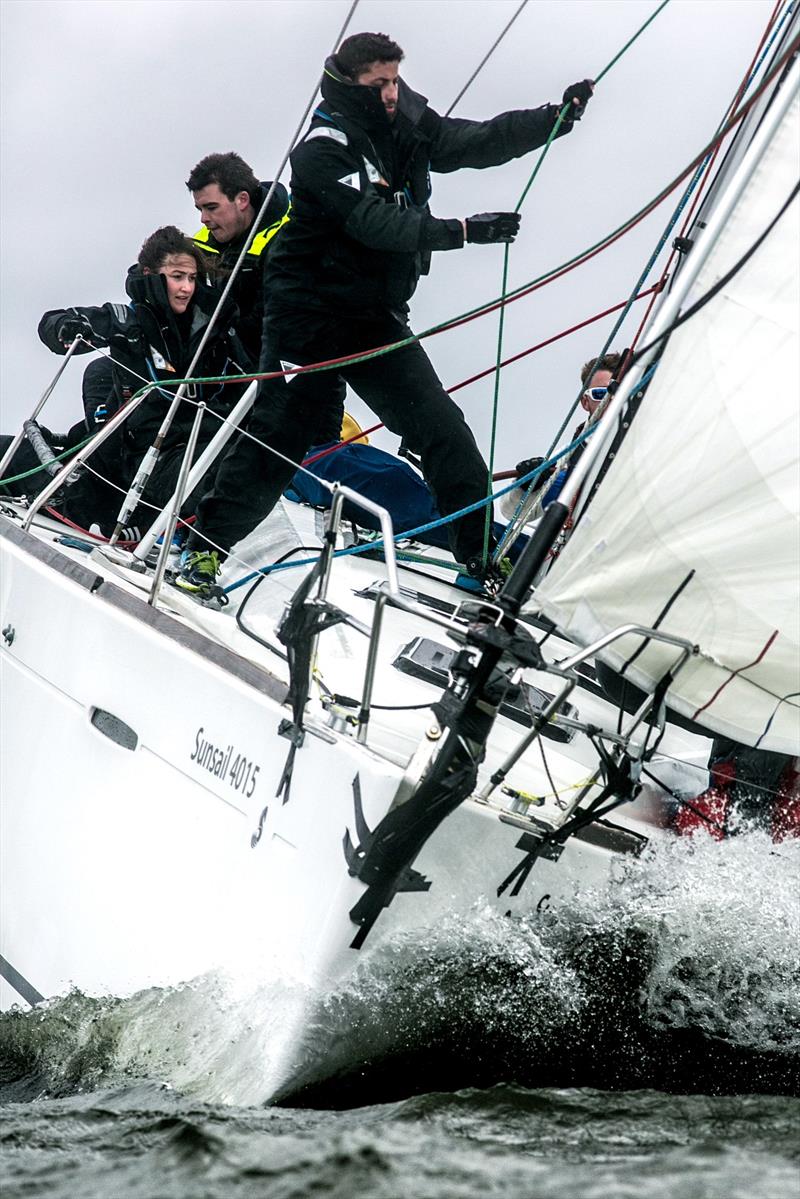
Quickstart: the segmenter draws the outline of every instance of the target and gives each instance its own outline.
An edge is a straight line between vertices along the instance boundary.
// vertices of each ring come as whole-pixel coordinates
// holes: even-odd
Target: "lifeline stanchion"
[[[156,605],[164,575],[181,507],[185,498],[187,482],[199,435],[202,420],[207,406],[201,401],[198,405],[181,465],[168,521],[163,536],[163,541],[157,562],[148,601],[151,606]]]
[[[69,361],[79,345],[84,340],[79,334],[71,343],[67,351],[63,362],[56,372],[51,382],[45,389],[27,421],[34,422],[63,374]],[[9,464],[25,436],[25,429],[24,425],[12,440],[6,452],[0,460],[0,479],[2,479],[3,472]]]
[[[294,147],[302,132],[306,120],[316,99],[317,90],[319,85],[318,80],[261,206],[255,218],[238,257],[187,370],[187,380],[190,379],[216,324],[218,315],[229,294],[248,251],[258,231],[259,224],[271,200],[280,177],[284,170]],[[164,441],[185,393],[187,383],[183,382],[179,387],[152,445],[144,457],[119,513],[116,526],[109,543],[113,546],[133,511],[156,464]],[[335,43],[336,47],[343,36],[358,5],[359,0],[353,0]]]

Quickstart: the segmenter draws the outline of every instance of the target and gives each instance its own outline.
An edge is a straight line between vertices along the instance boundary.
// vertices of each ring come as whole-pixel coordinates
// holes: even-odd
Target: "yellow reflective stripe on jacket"
[[[270,241],[290,218],[291,214],[291,202],[284,215],[275,223],[257,234],[248,249],[247,254],[256,257],[260,256]],[[208,228],[204,227],[193,236],[193,241],[206,253],[218,254],[221,252],[208,244],[210,235]]]
[[[204,225],[192,238],[193,242],[206,253],[219,254],[219,251],[207,244],[210,236],[208,228]]]
[[[291,214],[291,202],[286,211],[280,219],[272,225],[258,233],[254,239],[247,253],[257,256],[261,254],[267,245],[282,227],[286,223],[290,220]]]

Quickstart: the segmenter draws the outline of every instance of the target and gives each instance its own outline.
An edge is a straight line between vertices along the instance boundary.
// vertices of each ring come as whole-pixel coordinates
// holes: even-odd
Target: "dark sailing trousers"
[[[425,478],[435,495],[439,511],[446,515],[486,497],[488,469],[460,409],[447,395],[420,343],[414,343],[381,357],[327,371],[262,381],[250,418],[248,431],[289,459],[288,463],[245,436],[239,436],[220,464],[213,489],[199,504],[193,544],[200,549],[205,540],[227,552],[272,510],[311,445],[323,441],[323,432],[338,440],[339,432],[324,428],[340,419],[342,380],[348,382],[390,431],[403,437],[409,449],[420,457]],[[393,343],[411,335],[405,322],[386,312],[363,320],[307,311],[267,315],[261,371],[271,371],[337,358]],[[448,526],[453,554],[461,563],[483,550],[484,508]]]

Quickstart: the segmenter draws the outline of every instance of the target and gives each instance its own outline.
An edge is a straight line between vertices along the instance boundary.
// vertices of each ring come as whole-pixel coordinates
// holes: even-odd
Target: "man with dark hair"
[[[334,57],[338,69],[344,77],[354,81],[374,63],[400,63],[405,56],[400,46],[383,33],[364,33],[354,35],[344,41]]]
[[[544,145],[556,122],[560,105],[509,112],[483,123],[442,117],[398,77],[402,49],[383,34],[364,33],[348,38],[325,64],[322,82],[323,103],[314,112],[310,129],[292,153],[292,217],[271,254],[261,370],[276,371],[355,354],[413,338],[407,323],[408,303],[421,274],[428,273],[432,252],[459,249],[465,245],[513,242],[521,222],[517,213],[485,213],[466,218],[438,219],[429,213],[430,172],[496,166]],[[421,345],[414,340],[389,354],[322,372],[288,375],[263,382],[248,429],[284,458],[248,439],[240,439],[221,463],[213,492],[204,497],[179,585],[200,595],[210,593],[218,560],[204,549],[220,547],[223,555],[271,510],[312,441],[321,411],[331,408],[343,378],[421,461],[424,474],[444,515],[485,498],[488,470],[461,412],[446,393]],[[483,560],[484,512],[480,510],[449,526],[453,555],[492,588],[498,583]],[[593,91],[590,80],[568,87],[563,100],[571,109],[558,134],[569,133]]]
[[[216,275],[225,276],[232,270],[250,233],[256,216],[271,185],[257,180],[250,166],[235,152],[207,154],[192,170],[186,185],[192,196],[204,227],[194,236],[195,245],[211,260]],[[238,332],[251,358],[251,366],[256,367],[260,356],[263,315],[264,274],[268,248],[276,234],[289,218],[289,198],[285,187],[277,182],[269,204],[250,245],[233,287],[233,299],[239,310]]]

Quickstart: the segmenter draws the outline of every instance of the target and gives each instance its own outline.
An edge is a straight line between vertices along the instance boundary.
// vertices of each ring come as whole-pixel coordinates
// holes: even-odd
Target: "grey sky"
[[[0,384],[0,432],[10,432],[29,411],[59,364],[35,336],[38,320],[46,309],[124,299],[124,275],[144,238],[158,226],[173,222],[191,233],[199,226],[184,181],[195,162],[209,151],[237,149],[263,178],[272,178],[349,5],[342,0],[2,0],[2,374]],[[511,253],[511,288],[578,254],[637,210],[682,169],[712,135],[746,68],[773,7],[772,0],[674,0],[601,84],[576,132],[554,144],[523,208],[522,232]],[[476,118],[559,99],[566,84],[598,74],[656,6],[656,0],[532,0],[453,115]],[[349,32],[369,29],[386,31],[406,49],[403,76],[440,111],[444,111],[517,6],[518,0],[361,0]],[[634,232],[588,265],[508,308],[503,355],[511,355],[626,297],[668,218],[669,200]],[[609,319],[523,361],[502,374],[496,470],[543,449],[576,393],[578,366],[602,346]],[[469,247],[437,256],[412,305],[412,325],[419,331],[500,294],[503,251],[497,247]],[[432,210],[441,217],[514,207],[536,161],[533,154],[499,169],[434,177]],[[494,363],[497,340],[496,313],[426,343],[446,387]],[[71,364],[42,421],[57,430],[79,418],[82,360]],[[457,393],[484,451],[488,449],[493,385],[491,378]],[[620,347],[636,328],[639,304],[619,340]],[[349,406],[357,417],[370,418],[356,401]]]

